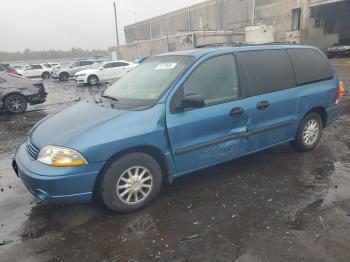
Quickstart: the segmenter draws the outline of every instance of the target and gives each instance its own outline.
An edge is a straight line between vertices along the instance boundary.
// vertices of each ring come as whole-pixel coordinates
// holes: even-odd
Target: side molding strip
[[[230,135],[212,140],[207,142],[202,143],[190,146],[177,149],[176,149],[172,152],[177,155],[180,154],[187,153],[192,151],[201,149],[207,147],[233,140],[246,137],[259,133],[273,129],[278,128],[282,126],[287,125],[295,121],[297,119],[292,119],[294,120],[288,120],[277,124],[259,128],[252,131],[241,132],[236,134]]]

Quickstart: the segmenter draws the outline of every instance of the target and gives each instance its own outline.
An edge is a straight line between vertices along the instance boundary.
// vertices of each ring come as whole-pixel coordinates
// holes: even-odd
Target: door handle
[[[233,108],[230,112],[230,116],[232,117],[236,117],[242,115],[245,111],[245,109],[241,107],[236,107],[238,108]]]
[[[260,110],[264,110],[270,106],[268,105],[270,105],[268,101],[260,101],[257,105],[257,109]]]

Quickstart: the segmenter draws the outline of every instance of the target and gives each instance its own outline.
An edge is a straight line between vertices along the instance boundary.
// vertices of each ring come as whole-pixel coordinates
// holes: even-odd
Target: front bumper
[[[13,167],[18,177],[20,177],[24,184],[33,195],[41,201],[60,204],[65,203],[77,203],[90,202],[92,198],[95,183],[98,175],[104,164],[105,163],[90,164],[77,167],[54,167],[43,164],[31,158],[26,149],[26,142],[18,148],[13,161]]]
[[[78,84],[87,84],[87,77],[79,76],[77,77],[76,75],[75,79]]]

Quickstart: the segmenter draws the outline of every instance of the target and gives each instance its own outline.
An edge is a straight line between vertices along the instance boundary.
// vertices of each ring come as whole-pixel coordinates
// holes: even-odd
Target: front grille
[[[39,152],[39,148],[34,145],[30,140],[29,138],[27,141],[27,151],[28,153],[33,159],[37,159]]]

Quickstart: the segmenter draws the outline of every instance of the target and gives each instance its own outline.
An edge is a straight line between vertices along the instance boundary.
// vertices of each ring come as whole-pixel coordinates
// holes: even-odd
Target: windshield
[[[108,88],[106,90],[103,95],[104,97],[108,97],[116,99],[120,101],[120,103],[148,106],[153,105],[159,98],[162,94],[192,62],[194,58],[190,56],[170,56],[162,56],[149,58],[142,64],[132,70]]]
[[[104,65],[105,63],[96,62],[89,67],[92,69],[97,69]]]
[[[73,62],[72,65],[71,63],[69,67],[74,68],[75,67],[79,67],[80,66],[80,62]]]

